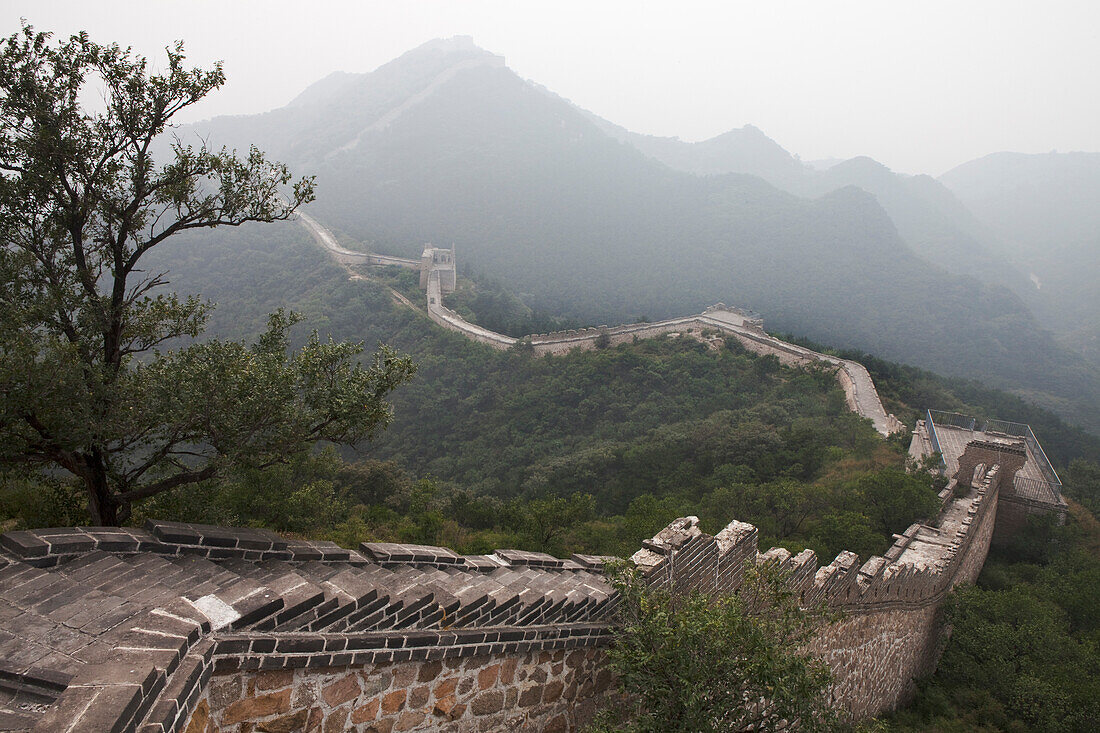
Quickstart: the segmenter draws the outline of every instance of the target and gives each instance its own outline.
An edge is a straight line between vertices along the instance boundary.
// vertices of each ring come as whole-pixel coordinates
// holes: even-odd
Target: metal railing
[[[1036,500],[1048,503],[1058,503],[1060,497],[1055,489],[1055,485],[1048,481],[1016,476],[1014,483],[1014,495],[1020,498]]]
[[[931,410],[926,410],[926,425],[933,451],[940,455],[940,469],[945,472],[947,467],[938,438]]]
[[[938,425],[954,427],[972,431],[976,429],[977,422],[976,418],[958,413],[940,411],[936,410],[928,410],[927,413],[929,421],[934,421]]]
[[[1032,498],[1049,497],[1045,500],[1061,501],[1061,481],[1038,441],[1029,425],[994,419],[990,419],[981,424],[977,418],[956,413],[931,410],[926,410],[926,420],[928,430],[934,449],[942,453],[936,431],[936,425],[1008,436],[1023,439],[1029,450],[1029,456],[1033,458],[1039,471],[1044,477],[1045,481],[1017,476],[1014,482],[1014,488],[1017,495]]]

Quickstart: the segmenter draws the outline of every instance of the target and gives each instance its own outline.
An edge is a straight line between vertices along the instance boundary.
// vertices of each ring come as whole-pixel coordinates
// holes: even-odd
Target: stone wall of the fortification
[[[998,546],[1006,544],[1015,536],[1026,530],[1032,517],[1038,517],[1047,518],[1053,516],[1056,524],[1065,524],[1066,511],[1064,507],[1059,507],[1047,502],[1014,496],[1008,491],[999,498],[998,511],[998,522],[993,538],[993,543]]]
[[[443,305],[443,294],[438,271],[433,270],[428,274],[426,290],[428,315],[431,320],[445,329],[457,332],[469,339],[485,344],[497,349],[504,350],[509,348],[516,343],[516,339],[502,335],[468,322],[452,310]]]
[[[687,318],[648,324],[635,324],[611,328],[605,327],[580,329],[534,336],[530,339],[535,355],[561,355],[576,350],[590,350],[595,348],[601,336],[607,335],[609,346],[632,342],[636,339],[653,338],[661,335],[680,332],[684,333],[701,330],[693,318]]]
[[[213,676],[197,705],[185,733],[212,733],[219,731],[291,732],[296,731],[361,731],[375,733],[416,730],[462,733],[478,731],[539,731],[563,733],[579,730],[591,721],[612,680],[603,649],[576,649],[372,665],[356,668],[347,667],[265,671]]]
[[[912,525],[884,555],[863,561],[846,552],[822,568],[811,550],[793,556],[781,547],[759,552],[756,527],[736,521],[714,537],[701,533],[694,517],[679,519],[649,541],[631,558],[650,583],[681,591],[738,592],[747,566],[774,562],[789,574],[789,581],[805,604],[823,603],[840,613],[840,620],[821,629],[809,649],[828,663],[834,675],[832,701],[852,719],[866,718],[904,703],[914,691],[915,680],[933,671],[944,641],[941,603],[953,586],[974,581],[985,559],[995,523],[998,486],[1000,471],[991,471],[964,497],[954,498],[954,482],[943,493],[944,509],[937,521],[954,518],[941,527]],[[283,669],[272,672],[244,671],[213,676],[193,714],[188,733],[208,733],[250,724],[253,731],[310,730],[402,731],[407,730],[488,731],[516,729],[574,731],[589,720],[606,695],[612,680],[603,648],[609,637],[600,636],[577,648],[520,650],[450,657],[444,648],[437,659],[375,663],[358,667]],[[936,533],[935,543],[921,545],[924,532]]]
[[[942,628],[939,606],[931,604],[915,608],[892,608],[870,613],[851,614],[820,631],[811,650],[829,665],[835,680],[832,691],[833,700],[855,718],[869,717],[907,702],[912,693],[914,680],[931,672],[938,657]]]
[[[837,370],[836,378],[844,393],[845,397],[845,401],[848,409],[854,412],[859,412],[859,407],[855,392],[855,385],[853,379],[846,369],[841,368]]]
[[[908,703],[915,691],[915,680],[933,673],[945,643],[945,627],[941,609],[942,591],[927,600],[894,604],[871,604],[849,608],[839,622],[826,627],[819,632],[810,648],[830,666],[834,676],[833,699],[856,718],[869,717]],[[975,582],[987,557],[997,519],[997,503],[995,497],[968,528],[969,541],[959,554],[957,563],[946,589]]]
[[[759,533],[753,526],[735,521],[713,538],[699,531],[695,517],[679,519],[648,542],[632,559],[651,583],[678,589],[722,593],[735,592],[741,585],[745,563],[775,563],[789,573],[789,582],[807,606],[821,602],[841,613],[841,620],[820,630],[810,648],[828,663],[834,675],[833,701],[852,718],[865,718],[896,707],[914,694],[915,680],[935,669],[944,634],[939,610],[948,592],[959,583],[973,583],[985,561],[996,521],[996,503],[1002,477],[1010,481],[1015,471],[987,470],[980,483],[963,497],[954,498],[954,481],[941,494],[943,510],[932,525],[912,525],[882,557],[871,557],[861,564],[852,553],[842,553],[828,565],[821,568],[810,550],[794,555],[779,547],[760,553],[755,545]]]
[[[145,530],[64,529],[12,532],[0,536],[0,569],[28,592],[9,599],[30,609],[68,599],[76,583],[107,573],[104,585],[153,605],[134,607],[103,636],[92,627],[93,652],[77,677],[48,669],[25,672],[50,687],[52,703],[34,729],[46,733],[60,728],[80,733],[136,726],[140,733],[320,730],[573,730],[588,719],[612,681],[604,650],[613,638],[615,599],[600,571],[606,559],[579,555],[567,561],[536,553],[500,549],[491,556],[462,556],[443,548],[367,543],[357,553],[327,544],[285,539],[263,531],[150,522]],[[713,537],[700,531],[696,517],[678,518],[630,558],[649,583],[674,590],[724,594],[740,592],[748,568],[768,564],[785,572],[788,585],[806,607],[823,604],[841,614],[839,623],[822,628],[808,650],[821,654],[834,671],[833,702],[851,718],[863,718],[894,707],[910,695],[916,678],[933,669],[944,634],[938,609],[953,586],[976,578],[989,548],[1002,481],[1011,486],[1014,472],[995,464],[958,498],[954,481],[940,493],[944,507],[932,524],[910,526],[883,555],[865,560],[845,551],[823,568],[809,549],[794,555],[779,547],[760,552],[756,527],[735,520]],[[56,600],[38,589],[61,588]],[[57,656],[44,649],[40,665]]]

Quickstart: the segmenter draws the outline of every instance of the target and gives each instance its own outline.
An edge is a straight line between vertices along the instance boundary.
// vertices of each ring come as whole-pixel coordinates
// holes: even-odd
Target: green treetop
[[[192,229],[289,219],[297,207],[314,199],[312,178],[293,181],[285,166],[268,160],[254,148],[241,158],[234,152],[174,144],[167,163],[157,166],[151,152],[176,115],[225,83],[220,63],[210,70],[185,68],[182,44],[170,49],[164,73],[150,73],[145,59],[115,45],[100,46],[81,34],[54,45],[49,34],[26,27],[0,43],[0,465],[18,465],[77,480],[86,490],[91,518],[98,524],[117,524],[128,519],[133,501],[213,477],[229,464],[271,465],[322,440],[355,443],[391,417],[385,396],[413,373],[411,361],[382,348],[367,367],[355,362],[362,345],[320,341],[315,333],[303,350],[288,354],[287,333],[297,316],[278,312],[255,346],[215,340],[160,351],[201,334],[210,307],[200,299],[159,292],[167,273],[144,270],[142,256],[177,233]],[[87,110],[81,100],[102,95],[102,110]]]

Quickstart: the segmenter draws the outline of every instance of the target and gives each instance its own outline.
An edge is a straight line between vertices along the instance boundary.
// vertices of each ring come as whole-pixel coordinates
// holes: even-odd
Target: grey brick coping
[[[580,556],[566,560],[539,553],[505,549],[484,556],[462,556],[447,548],[388,543],[364,543],[358,553],[329,543],[288,539],[265,530],[150,521],[142,528],[59,528],[8,532],[0,540],[0,729],[163,732],[181,729],[211,673],[238,670],[327,667],[598,646],[608,643],[612,592],[601,573],[605,558]]]
[[[612,558],[584,555],[563,559],[537,552],[503,549],[488,555],[462,556],[447,548],[390,543],[363,543],[358,553],[329,543],[292,540],[267,531],[151,521],[142,528],[64,528],[9,532],[0,537],[0,723],[38,731],[178,731],[184,724],[213,672],[341,667],[604,646],[612,635],[616,598],[603,572]],[[806,604],[821,602],[854,615],[927,607],[940,602],[964,565],[974,573],[970,550],[976,532],[994,509],[999,483],[1012,475],[993,466],[967,496],[953,499],[953,484],[945,490],[944,507],[933,525],[912,525],[884,556],[861,560],[848,551],[821,568],[811,550],[793,555],[782,547],[759,552],[757,528],[736,520],[713,537],[700,531],[696,517],[679,518],[644,544],[630,559],[650,584],[676,591],[736,592],[752,564],[774,563],[788,572],[787,581]]]

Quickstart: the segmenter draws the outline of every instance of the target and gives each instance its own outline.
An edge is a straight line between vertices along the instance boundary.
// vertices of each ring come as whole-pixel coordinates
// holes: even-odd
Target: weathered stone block
[[[425,685],[410,689],[408,695],[407,704],[409,708],[416,709],[420,709],[427,705],[430,695],[429,688]]]
[[[473,700],[470,705],[470,709],[473,714],[478,716],[496,713],[502,710],[504,705],[504,693],[500,690],[487,690],[478,694]]]
[[[392,732],[395,720],[391,718],[383,718],[365,727],[365,733],[390,733]]]
[[[328,685],[322,689],[322,697],[327,704],[333,707],[336,707],[359,696],[361,688],[358,674],[352,673]]]
[[[187,725],[184,729],[184,733],[206,733],[207,728],[210,723],[210,708],[207,699],[201,700],[192,713],[191,718]]]
[[[412,710],[401,713],[394,726],[393,730],[398,731],[405,731],[414,729],[422,723],[427,718],[426,713],[418,711],[410,711]]]
[[[497,663],[484,668],[478,672],[478,689],[485,690],[494,685],[498,678],[501,665]]]
[[[451,713],[456,709],[457,701],[453,694],[449,694],[437,699],[432,710],[433,714],[437,716],[447,717],[451,717]]]
[[[270,721],[260,722],[256,727],[257,733],[296,733],[305,729],[309,713],[308,709],[303,709],[293,713],[289,714]]]
[[[294,674],[292,670],[275,670],[258,673],[254,678],[255,683],[255,689],[267,691],[279,689],[290,686],[293,681]]]
[[[381,700],[378,698],[373,698],[366,703],[353,709],[351,716],[352,723],[357,725],[366,722],[373,721],[378,715],[380,708]]]
[[[387,694],[382,698],[381,707],[383,715],[391,715],[401,710],[405,707],[408,692],[404,689],[400,689]]]
[[[430,682],[438,677],[442,670],[442,661],[431,661],[421,665],[417,675],[417,681],[422,682]]]
[[[290,708],[291,690],[284,690],[279,692],[256,696],[237,701],[226,708],[221,721],[224,726],[288,712]]]
[[[326,717],[323,729],[324,733],[345,733],[349,716],[350,710],[345,708],[341,708],[331,712]]]
[[[518,703],[522,707],[530,707],[542,703],[543,687],[537,683],[523,689],[520,693]]]
[[[501,664],[499,680],[502,685],[512,685],[518,665],[518,661],[515,657],[510,657]]]
[[[433,696],[437,698],[441,698],[454,695],[457,686],[458,680],[457,678],[451,678],[438,683],[433,691]]]

